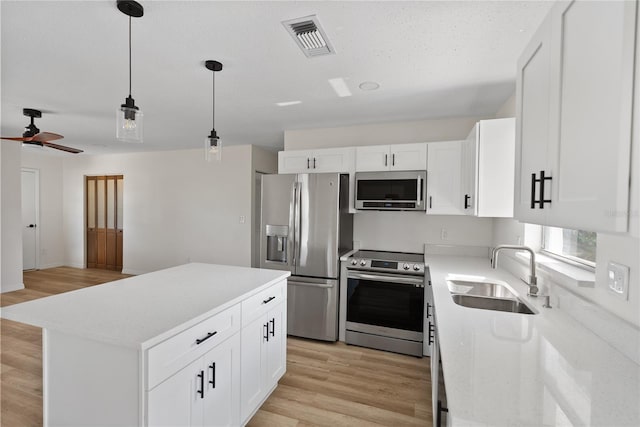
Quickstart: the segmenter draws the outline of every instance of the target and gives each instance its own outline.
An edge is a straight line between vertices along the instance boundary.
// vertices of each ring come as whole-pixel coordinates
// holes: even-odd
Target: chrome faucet
[[[530,248],[526,246],[516,245],[499,245],[493,249],[492,253],[491,262],[491,268],[497,268],[498,254],[501,249],[524,250],[530,252],[530,274],[528,278],[528,282],[525,282],[529,287],[528,295],[534,297],[538,296],[539,289],[537,285],[537,278],[535,274],[535,255],[534,251]]]

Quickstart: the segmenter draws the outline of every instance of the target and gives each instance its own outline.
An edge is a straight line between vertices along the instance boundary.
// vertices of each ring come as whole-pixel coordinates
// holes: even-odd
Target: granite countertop
[[[427,255],[433,289],[436,317],[447,397],[448,417],[452,425],[524,426],[571,425],[612,426],[640,425],[640,366],[558,308],[542,308],[543,298],[526,297],[527,286],[518,278],[501,269],[491,269],[488,258],[442,255]],[[505,281],[537,314],[530,315],[469,308],[453,303],[446,279],[457,276],[469,279]]]
[[[192,263],[158,271],[2,308],[0,317],[32,325],[123,346],[146,349],[197,323],[286,278],[290,272],[254,268],[196,263]]]

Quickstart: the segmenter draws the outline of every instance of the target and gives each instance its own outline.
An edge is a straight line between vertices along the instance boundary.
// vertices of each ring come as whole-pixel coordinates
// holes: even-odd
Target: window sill
[[[546,256],[537,252],[536,257],[536,267],[546,273],[552,281],[571,286],[583,288],[591,288],[595,287],[595,272],[586,270],[564,262],[558,259]],[[529,262],[529,254],[525,252],[517,252],[515,258]]]

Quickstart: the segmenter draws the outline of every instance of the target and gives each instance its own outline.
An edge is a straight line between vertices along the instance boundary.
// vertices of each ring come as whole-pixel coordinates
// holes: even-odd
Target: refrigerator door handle
[[[297,182],[294,181],[292,188],[291,197],[289,217],[289,227],[290,233],[288,246],[288,251],[292,254],[291,259],[291,265],[293,268],[296,264],[296,254],[295,250],[296,246],[295,240],[296,232],[296,222],[297,208],[296,204],[298,187],[297,189]]]
[[[287,282],[288,285],[295,286],[312,287],[330,289],[328,288],[332,288],[336,287],[332,284],[322,283],[316,283],[302,282],[289,279]]]
[[[294,269],[293,274],[295,274],[295,268],[297,268],[299,264],[300,248],[300,239],[301,217],[301,203],[302,195],[301,197],[302,190],[301,183],[296,181],[295,186],[296,190],[294,193],[294,215],[293,219],[294,223],[293,230],[294,234],[293,239],[293,254],[294,263],[293,261]]]

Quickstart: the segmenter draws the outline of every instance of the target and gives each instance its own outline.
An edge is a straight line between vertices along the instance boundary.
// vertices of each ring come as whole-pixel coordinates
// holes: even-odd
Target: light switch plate
[[[608,278],[608,286],[610,290],[620,297],[626,300],[628,299],[629,267],[615,262],[609,262],[607,270]]]

